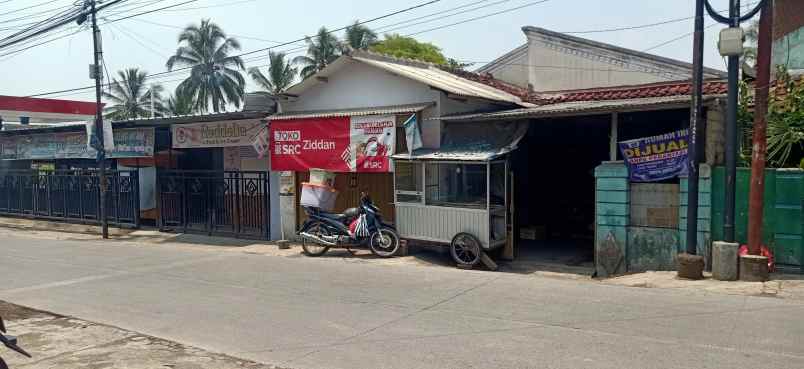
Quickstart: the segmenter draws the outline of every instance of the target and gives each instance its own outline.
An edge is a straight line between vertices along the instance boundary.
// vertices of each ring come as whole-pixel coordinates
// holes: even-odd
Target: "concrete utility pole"
[[[750,255],[759,255],[762,241],[762,229],[765,181],[764,174],[766,162],[767,146],[767,118],[769,89],[771,74],[771,64],[773,17],[772,1],[766,1],[762,9],[759,26],[757,53],[757,77],[756,81],[754,125],[753,132],[752,159],[749,202],[748,247]]]
[[[93,40],[93,55],[94,59],[93,68],[93,75],[95,80],[96,104],[95,131],[96,132],[97,144],[96,150],[98,151],[97,159],[99,182],[99,214],[102,230],[102,235],[103,239],[108,239],[108,224],[106,204],[106,196],[108,184],[106,176],[105,163],[106,154],[105,149],[102,108],[101,99],[101,79],[102,75],[100,67],[100,61],[102,53],[102,48],[100,36],[100,31],[97,24],[96,9],[96,0],[89,0],[91,3],[91,16]]]
[[[688,169],[687,217],[686,234],[686,252],[678,255],[678,277],[692,279],[703,279],[704,258],[697,254],[699,178],[698,151],[699,140],[698,129],[702,119],[703,71],[704,0],[696,0],[694,31],[693,60],[692,91],[689,128]]]

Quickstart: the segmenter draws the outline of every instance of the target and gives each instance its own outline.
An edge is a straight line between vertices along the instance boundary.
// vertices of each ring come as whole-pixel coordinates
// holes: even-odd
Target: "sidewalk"
[[[153,337],[104,325],[33,310],[0,301],[0,314],[5,320],[9,333],[17,336],[21,346],[34,357],[27,358],[0,347],[0,354],[10,367],[16,369],[125,368],[132,369],[174,368],[178,369],[279,369],[278,367],[265,365],[220,354],[211,353],[200,349]]]

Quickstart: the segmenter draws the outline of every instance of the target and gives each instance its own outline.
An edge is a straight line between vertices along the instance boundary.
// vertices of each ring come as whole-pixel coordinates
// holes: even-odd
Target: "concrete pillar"
[[[735,281],[738,277],[738,258],[739,244],[719,241],[715,241],[713,244],[712,255],[712,274],[714,279],[724,281]]]
[[[768,258],[764,256],[754,255],[741,255],[739,260],[739,273],[741,281],[758,282],[764,282],[769,280]]]

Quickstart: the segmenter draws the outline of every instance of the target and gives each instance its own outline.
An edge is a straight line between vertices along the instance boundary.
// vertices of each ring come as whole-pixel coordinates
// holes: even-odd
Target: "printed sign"
[[[683,130],[655,136],[620,142],[619,148],[628,166],[630,179],[634,182],[650,182],[663,180],[686,174],[688,169],[688,130]]]
[[[238,120],[234,121],[224,121],[203,123],[183,124],[175,124],[171,126],[173,148],[190,148],[223,147],[251,146],[254,141],[254,138],[265,125],[258,120]]]
[[[7,137],[0,139],[0,159],[7,160],[34,160],[65,159],[96,159],[97,151],[87,146],[87,132],[83,132],[40,134]],[[114,129],[114,148],[108,152],[107,158],[124,158],[153,157],[154,151],[154,128],[136,128],[134,129]]]
[[[307,171],[313,167],[334,172],[386,172],[390,170],[389,156],[393,154],[395,143],[395,116],[386,116],[337,117],[327,118],[316,118],[273,121],[270,126],[270,134],[271,168],[276,171]]]
[[[353,152],[352,159],[350,163],[350,169],[360,172],[389,172],[389,156],[393,154],[395,143],[395,130],[396,120],[394,115],[387,116],[368,116],[352,117],[350,121],[350,131],[351,151]]]

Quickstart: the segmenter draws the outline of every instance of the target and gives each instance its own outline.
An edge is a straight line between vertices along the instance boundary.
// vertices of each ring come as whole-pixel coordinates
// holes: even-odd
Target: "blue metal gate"
[[[96,171],[76,170],[42,171],[36,170],[7,170],[0,172],[0,215],[16,216],[40,219],[74,221],[93,224],[99,223],[100,181]],[[106,200],[107,215],[109,224],[122,227],[139,227],[140,218],[139,209],[139,187],[137,171],[107,171],[108,188]]]
[[[261,171],[225,171],[165,170],[158,172],[157,179],[160,230],[171,230],[189,233],[199,233],[235,237],[265,239],[270,239],[270,202],[268,173]]]

